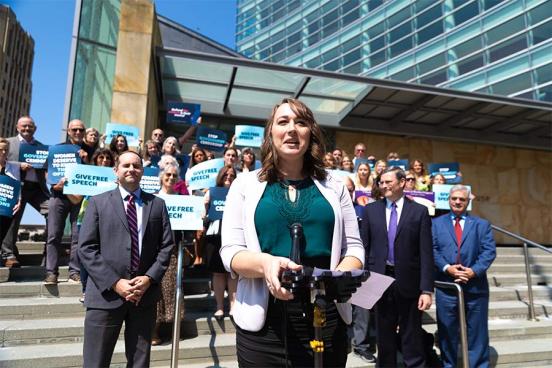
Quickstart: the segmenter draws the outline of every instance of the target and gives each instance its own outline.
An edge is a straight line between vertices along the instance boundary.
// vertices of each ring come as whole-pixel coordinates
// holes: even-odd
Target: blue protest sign
[[[436,184],[432,186],[432,190],[435,195],[435,206],[437,209],[450,210],[450,206],[448,201],[450,192],[450,189],[454,186],[447,184]],[[471,212],[472,206],[472,201],[470,200],[467,210]],[[471,191],[471,186],[466,185],[467,188]]]
[[[84,195],[91,196],[99,194],[116,188],[117,186],[116,182],[117,178],[112,167],[106,167],[76,164],[67,167],[65,174],[67,180],[63,189],[64,194]]]
[[[205,211],[204,199],[203,197],[187,195],[172,195],[160,194],[157,196],[164,200],[168,212],[172,230],[199,230],[203,229],[203,221],[202,217]]]
[[[157,168],[161,157],[162,156],[156,155],[152,156],[150,156],[150,166],[148,167]]]
[[[6,175],[0,175],[0,216],[11,217],[13,216],[13,208],[17,203],[19,199],[20,187],[20,181],[14,179]],[[23,211],[22,207],[20,210]]]
[[[208,217],[210,221],[221,220],[225,208],[225,204],[226,198],[229,188],[221,187],[213,187],[209,189],[209,201],[210,199],[209,206]]]
[[[159,191],[161,187],[160,183],[159,174],[159,168],[145,167],[144,172],[142,178],[140,182],[140,188],[144,191],[150,193],[155,193]]]
[[[235,145],[239,146],[256,147],[261,147],[264,137],[264,127],[243,125],[235,125],[235,137],[236,135]]]
[[[188,184],[188,189],[192,190],[208,188],[216,186],[216,178],[220,169],[224,166],[224,160],[220,158],[218,159],[208,160],[194,166],[188,169],[186,175],[186,180]]]
[[[30,164],[33,168],[38,169],[44,169],[48,156],[48,146],[44,145],[33,145],[22,142],[20,145],[19,154],[19,162],[24,162]]]
[[[225,132],[218,130],[209,128],[204,126],[200,126],[197,131],[196,136],[196,141],[199,146],[212,151],[220,152],[224,150],[227,140],[227,136]]]
[[[406,170],[405,171],[409,169],[409,160],[405,159],[401,159],[403,160],[393,160],[387,161],[387,166],[388,168],[395,167],[400,167],[402,170]]]
[[[372,161],[365,158],[357,158],[356,157],[354,166],[354,170],[355,174],[358,170],[358,167],[362,164],[367,164],[370,168],[371,169],[374,167],[370,165],[370,161]]]
[[[130,125],[113,123],[107,123],[106,128],[106,144],[109,144],[113,138],[119,135],[122,135],[126,137],[128,146],[131,147],[139,147],[139,139],[140,137],[139,132],[139,128]]]
[[[462,177],[458,175],[460,170],[458,162],[453,162],[451,163],[432,163],[428,164],[428,171],[431,177],[435,176],[437,174],[442,174],[445,178],[447,183],[452,184],[456,184],[461,183]]]
[[[185,176],[189,166],[190,159],[191,159],[189,155],[185,154],[179,154],[181,155],[176,155],[175,157],[179,166],[180,178],[180,179],[185,180]]]
[[[435,216],[435,193],[431,192],[423,191],[404,191],[405,196],[422,205],[426,207],[430,216]]]
[[[167,104],[167,123],[188,123],[193,125],[197,125],[197,120],[201,113],[201,105],[197,104],[179,102],[169,101]]]
[[[50,146],[47,162],[48,170],[47,182],[52,185],[57,184],[61,178],[65,177],[65,170],[68,165],[77,164],[81,164],[81,159],[78,152],[81,148],[79,146],[70,144],[60,144],[58,145]]]

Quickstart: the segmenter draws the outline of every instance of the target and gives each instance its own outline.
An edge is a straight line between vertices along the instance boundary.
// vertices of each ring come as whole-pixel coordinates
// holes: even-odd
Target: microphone
[[[290,235],[292,240],[291,247],[290,255],[290,259],[297,264],[301,264],[301,249],[303,238],[303,229],[301,223],[293,223],[290,228]]]

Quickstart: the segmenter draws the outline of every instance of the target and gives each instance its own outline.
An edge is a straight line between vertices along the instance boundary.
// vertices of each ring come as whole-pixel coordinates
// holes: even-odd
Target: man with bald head
[[[49,210],[48,235],[46,246],[46,276],[44,282],[46,285],[57,284],[58,280],[58,270],[60,254],[64,254],[61,245],[66,220],[69,215],[71,226],[71,246],[69,264],[69,282],[80,282],[80,269],[76,251],[78,240],[77,218],[80,208],[80,203],[73,203],[68,197],[63,194],[63,189],[66,178],[61,178],[57,184],[51,186],[51,195],[48,205]],[[82,147],[86,127],[82,121],[76,119],[69,122],[67,130],[67,140],[63,144],[70,144]],[[88,163],[88,155],[83,148],[78,151],[83,163]]]
[[[21,266],[17,258],[18,253],[16,244],[19,225],[27,202],[46,218],[48,211],[48,203],[49,193],[45,181],[45,169],[34,169],[29,163],[19,163],[21,175],[21,210],[16,213],[12,222],[2,243],[1,254],[4,265],[9,268]],[[33,138],[36,131],[36,124],[30,116],[23,116],[18,119],[17,126],[18,135],[8,139],[10,147],[10,151],[8,155],[8,161],[15,162],[19,162],[20,145],[25,144],[36,146],[43,144]]]

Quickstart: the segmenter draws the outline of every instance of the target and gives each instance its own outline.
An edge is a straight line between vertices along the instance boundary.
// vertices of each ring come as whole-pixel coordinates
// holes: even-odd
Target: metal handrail
[[[532,289],[532,282],[530,265],[529,256],[528,245],[532,246],[539,249],[552,254],[552,250],[547,248],[542,245],[527,239],[519,235],[494,225],[490,225],[494,230],[500,232],[513,238],[523,242],[523,246],[525,269],[526,277],[528,290],[527,290],[529,302],[529,320],[538,321],[535,311],[533,294]]]
[[[171,359],[171,368],[178,368],[178,363],[179,344],[180,336],[181,314],[183,301],[182,284],[183,269],[184,243],[186,240],[186,232],[182,232],[184,233],[183,239],[178,243],[177,271],[176,280],[175,309],[172,338]]]
[[[466,320],[465,303],[464,294],[462,288],[459,284],[455,283],[439,281],[434,282],[436,288],[447,289],[451,289],[457,291],[458,301],[458,311],[460,330],[460,338],[462,353],[462,364],[463,368],[469,368],[468,342],[467,341],[467,327]]]

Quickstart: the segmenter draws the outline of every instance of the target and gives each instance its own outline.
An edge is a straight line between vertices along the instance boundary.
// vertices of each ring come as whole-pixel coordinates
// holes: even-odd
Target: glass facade
[[[238,51],[252,59],[325,70],[432,85],[456,89],[552,102],[552,0],[304,0],[238,0],[236,43]]]
[[[69,119],[77,118],[83,120],[87,127],[92,127],[104,132],[106,124],[110,121],[113,81],[115,73],[116,51],[118,36],[120,12],[120,0],[82,0],[77,39],[74,76],[71,94],[71,101],[69,113]]]

